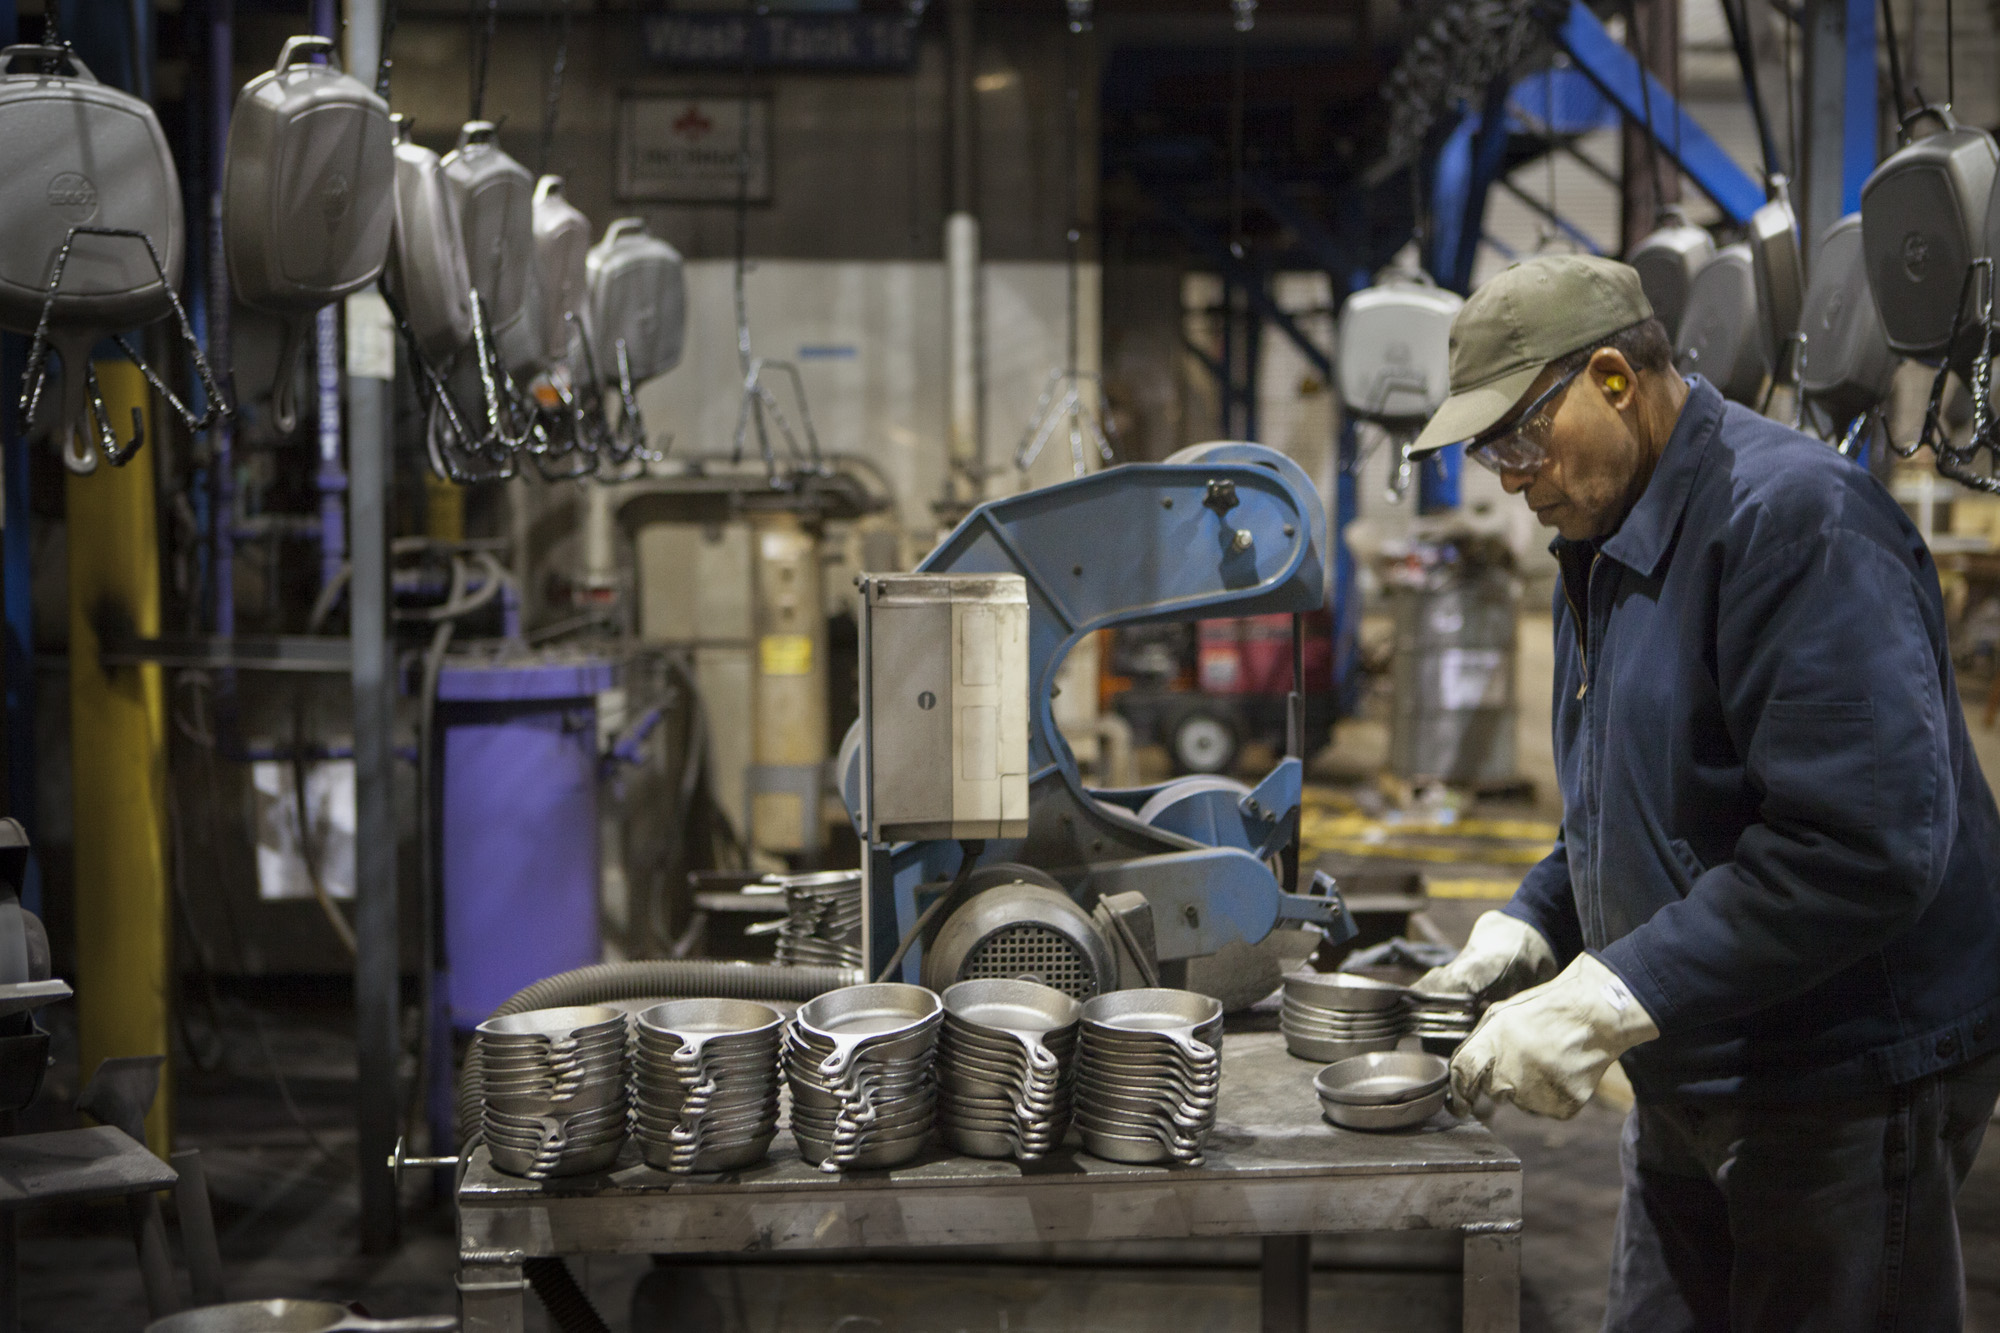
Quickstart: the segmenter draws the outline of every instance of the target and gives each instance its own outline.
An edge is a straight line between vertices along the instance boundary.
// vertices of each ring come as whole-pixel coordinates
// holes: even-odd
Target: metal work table
[[[1289,1057],[1275,1032],[1228,1035],[1218,1122],[1200,1168],[1122,1166],[1067,1149],[1033,1165],[959,1157],[934,1146],[909,1167],[883,1172],[825,1174],[799,1160],[789,1135],[782,1132],[767,1163],[727,1176],[676,1177],[637,1163],[597,1176],[535,1184],[495,1172],[482,1148],[475,1153],[458,1189],[461,1309],[465,1333],[520,1333],[524,1325],[525,1258],[611,1252],[694,1256],[766,1251],[855,1250],[1260,1236],[1263,1240],[1263,1330],[1301,1333],[1306,1328],[1311,1235],[1420,1229],[1456,1229],[1464,1237],[1464,1320],[1466,1333],[1517,1333],[1522,1164],[1478,1122],[1455,1123],[1444,1114],[1414,1133],[1370,1134],[1340,1130],[1321,1119],[1310,1081],[1316,1065]]]

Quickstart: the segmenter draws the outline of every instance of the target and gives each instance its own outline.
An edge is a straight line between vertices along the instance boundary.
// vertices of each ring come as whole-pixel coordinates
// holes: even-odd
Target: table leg
[[[127,1195],[126,1202],[150,1317],[156,1319],[178,1312],[180,1307],[159,1199],[153,1192]]]
[[[20,1333],[18,1251],[18,1214],[10,1210],[0,1213],[0,1333]]]
[[[1305,1333],[1308,1319],[1311,1267],[1311,1236],[1302,1234],[1263,1236],[1261,1262],[1261,1333]]]
[[[519,1254],[510,1256],[511,1262],[468,1262],[463,1255],[457,1281],[461,1333],[525,1333],[525,1300],[528,1289]]]
[[[1520,1333],[1520,1221],[1465,1228],[1463,1246],[1463,1333]]]

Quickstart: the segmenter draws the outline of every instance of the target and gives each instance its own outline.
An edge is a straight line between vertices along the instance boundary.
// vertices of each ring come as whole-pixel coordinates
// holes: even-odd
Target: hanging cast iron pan
[[[588,302],[588,256],[591,246],[589,220],[564,197],[562,177],[546,174],[536,184],[533,207],[536,278],[540,288],[539,316],[544,359],[551,363],[569,358],[574,322],[586,318]]]
[[[1662,211],[1661,224],[1635,246],[1627,262],[1638,272],[1644,292],[1671,339],[1677,337],[1695,275],[1715,256],[1714,241],[1705,229],[1691,224],[1677,207]]]
[[[682,358],[686,321],[686,295],[682,256],[669,243],[648,234],[641,218],[616,219],[587,256],[590,326],[598,374],[607,385],[619,380],[619,348],[622,341],[629,368],[629,381],[634,386],[676,368]]]
[[[42,316],[50,275],[73,226],[135,231],[149,240],[159,264],[143,242],[127,237],[79,235],[70,249],[58,291],[48,306],[49,339],[62,360],[57,430],[67,467],[87,474],[98,465],[95,447],[76,448],[77,434],[85,427],[87,395],[85,372],[93,345],[106,336],[156,321],[174,310],[171,289],[181,279],[184,241],[181,192],[170,150],[153,110],[142,99],[103,85],[66,47],[10,46],[0,51],[0,239],[0,327],[33,334]],[[68,66],[67,75],[16,67],[45,61]]]
[[[388,108],[382,98],[334,65],[333,39],[317,35],[288,38],[273,69],[252,79],[239,93],[231,119],[224,174],[222,223],[231,289],[243,303],[281,316],[285,327],[272,399],[274,420],[282,432],[297,424],[293,368],[319,310],[370,284],[379,276],[388,252],[393,221],[395,157]],[[310,54],[325,55],[329,64],[307,63]]]
[[[1464,302],[1456,294],[1439,289],[1427,273],[1403,270],[1380,274],[1375,285],[1349,297],[1342,308],[1337,335],[1336,380],[1346,410],[1362,419],[1390,423],[1422,422],[1444,401],[1449,385],[1449,327]]]
[[[1789,349],[1800,326],[1805,286],[1796,221],[1782,177],[1776,177],[1772,198],[1751,215],[1745,240],[1750,249],[1757,300],[1763,316],[1771,367],[1782,370],[1788,366]]]
[[[1853,213],[1838,220],[1821,239],[1805,301],[1802,327],[1807,339],[1800,384],[1807,401],[1823,411],[1837,429],[1886,400],[1898,361],[1890,348],[1868,286],[1861,214]]]
[[[396,132],[392,243],[385,271],[386,286],[402,311],[422,355],[435,365],[448,365],[471,340],[470,282],[463,233],[454,196],[447,185],[438,154],[411,141],[408,117],[392,116]]]
[[[531,322],[534,295],[533,176],[496,143],[496,125],[485,120],[465,123],[454,150],[441,160],[445,179],[458,208],[471,287],[484,306],[489,333],[506,369],[517,374],[538,369],[541,363],[539,331]]]
[[[1970,296],[1961,307],[1968,267],[1985,251],[1991,226],[1989,199],[1996,183],[1996,163],[2000,161],[1993,139],[1983,131],[1959,126],[1945,107],[1923,107],[1903,121],[1904,146],[1879,165],[1864,184],[1861,197],[1862,241],[1869,287],[1891,350],[1898,355],[1936,361],[1949,355],[1968,366],[1978,339],[1976,330],[1951,347],[1953,324],[1962,312],[1970,322]],[[1921,138],[1910,138],[1915,123],[1926,118],[1941,128]]]
[[[1683,373],[1701,373],[1732,401],[1755,405],[1770,371],[1769,342],[1756,292],[1750,247],[1743,242],[1724,247],[1696,276],[1676,343],[1676,364]]]

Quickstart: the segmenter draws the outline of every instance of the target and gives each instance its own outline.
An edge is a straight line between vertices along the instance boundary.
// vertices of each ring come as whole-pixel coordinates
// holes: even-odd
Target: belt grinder
[[[916,575],[953,576],[952,586],[975,588],[1026,623],[1026,810],[1015,795],[979,824],[889,824],[872,816],[870,796],[887,777],[881,765],[927,762],[904,745],[869,746],[870,608],[911,576],[863,577],[863,719],[850,730],[837,761],[843,796],[864,842],[864,936],[870,975],[889,970],[936,987],[969,977],[1032,975],[1080,997],[1125,986],[1184,983],[1186,960],[1263,939],[1279,924],[1315,925],[1337,943],[1357,933],[1333,880],[1318,873],[1308,893],[1296,893],[1298,816],[1302,785],[1300,699],[1293,699],[1292,752],[1252,789],[1229,779],[1196,776],[1129,791],[1086,788],[1051,710],[1056,673],[1071,648],[1090,633],[1114,626],[1309,611],[1325,604],[1329,550],[1326,514],[1307,475],[1284,455],[1252,443],[1220,442],[1190,447],[1162,463],[1125,466],[981,505],[918,566]],[[944,678],[956,682],[950,620],[943,637],[903,654],[945,661]],[[948,787],[957,768],[931,754],[929,766]],[[960,739],[946,723],[946,749]]]

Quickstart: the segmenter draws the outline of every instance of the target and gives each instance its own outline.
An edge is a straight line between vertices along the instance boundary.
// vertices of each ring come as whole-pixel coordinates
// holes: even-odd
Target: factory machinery
[[[1120,791],[1087,788],[1052,715],[1056,670],[1081,637],[1107,627],[1315,609],[1325,603],[1327,520],[1311,482],[1287,457],[1256,445],[1224,442],[1192,447],[1161,464],[1120,467],[977,508],[911,574],[862,578],[862,716],[844,742],[839,765],[843,794],[867,847],[864,927],[869,971],[942,986],[961,979],[1031,973],[1082,997],[1123,985],[1182,984],[1187,960],[1262,941],[1278,924],[1314,925],[1342,940],[1355,931],[1335,888],[1323,874],[1299,894],[1296,836],[1302,779],[1299,695],[1293,694],[1292,752],[1253,788],[1209,776]]]

